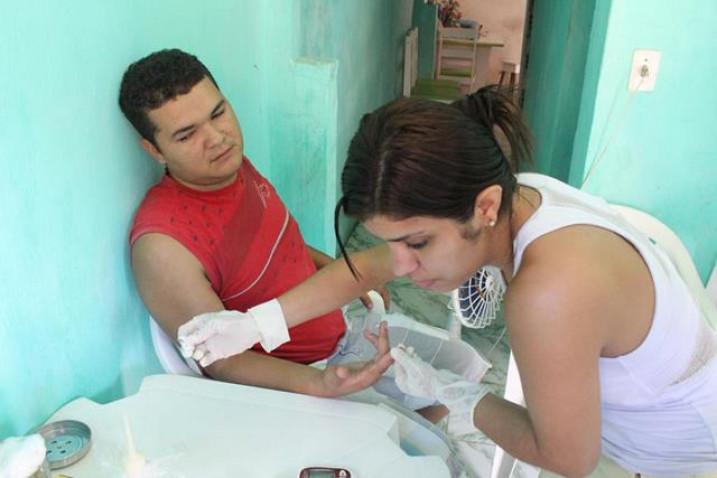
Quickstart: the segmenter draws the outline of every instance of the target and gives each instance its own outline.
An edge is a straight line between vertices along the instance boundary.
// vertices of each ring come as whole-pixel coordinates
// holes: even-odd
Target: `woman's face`
[[[489,255],[487,249],[489,242],[483,233],[487,228],[476,219],[463,223],[449,219],[420,216],[397,220],[383,215],[376,215],[365,221],[364,226],[374,235],[386,241],[391,250],[393,271],[398,276],[407,276],[421,288],[447,292],[456,288],[488,262]]]

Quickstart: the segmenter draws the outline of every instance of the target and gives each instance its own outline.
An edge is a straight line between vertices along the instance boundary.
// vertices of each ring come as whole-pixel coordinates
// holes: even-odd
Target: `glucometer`
[[[299,478],[351,478],[351,473],[346,469],[342,468],[326,467],[320,467],[309,467],[302,469],[300,473]]]

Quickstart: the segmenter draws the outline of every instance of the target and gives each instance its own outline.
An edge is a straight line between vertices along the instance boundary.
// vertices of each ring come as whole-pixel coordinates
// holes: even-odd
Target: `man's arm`
[[[136,241],[132,248],[132,266],[141,297],[152,315],[164,331],[172,337],[176,337],[178,327],[196,315],[207,312],[224,310],[223,304],[212,288],[200,262],[179,242],[163,234],[145,234]],[[373,340],[379,351],[375,360],[360,368],[329,367],[324,371],[304,365],[249,351],[218,361],[206,369],[212,377],[222,380],[321,396],[338,396],[360,390],[374,383],[390,365],[387,333],[384,326],[381,335]]]
[[[294,392],[323,397],[337,397],[362,390],[374,384],[385,372],[392,363],[389,350],[387,327],[384,323],[378,336],[373,341],[377,349],[377,355],[373,360],[364,364],[355,364],[347,366],[330,365],[323,370],[313,367],[269,356],[251,351],[247,351],[216,362],[205,368],[211,377],[220,380]]]
[[[200,262],[183,246],[179,242],[164,234],[151,233],[142,235],[133,245],[131,251],[132,268],[141,298],[155,320],[170,337],[176,337],[178,327],[194,316],[202,313],[225,310],[223,304],[212,288]]]

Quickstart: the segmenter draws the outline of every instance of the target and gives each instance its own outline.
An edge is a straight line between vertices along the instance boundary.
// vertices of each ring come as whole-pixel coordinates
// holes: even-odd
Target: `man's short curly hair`
[[[149,111],[160,107],[168,101],[176,97],[187,93],[206,76],[218,87],[212,75],[203,63],[195,56],[177,49],[166,49],[152,53],[129,66],[123,76],[120,88],[119,105],[123,113],[141,136],[156,146],[155,135],[157,128],[150,120],[148,116]]]

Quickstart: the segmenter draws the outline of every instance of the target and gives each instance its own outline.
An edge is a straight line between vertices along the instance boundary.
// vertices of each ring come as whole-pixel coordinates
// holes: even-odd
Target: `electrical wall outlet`
[[[637,91],[654,91],[661,55],[661,51],[655,50],[638,49],[634,51],[628,87],[628,90],[632,92]]]

